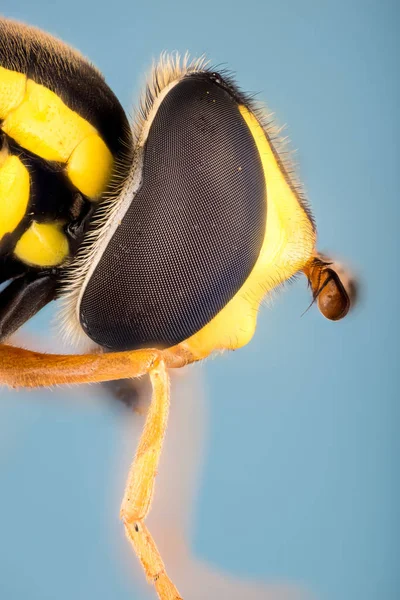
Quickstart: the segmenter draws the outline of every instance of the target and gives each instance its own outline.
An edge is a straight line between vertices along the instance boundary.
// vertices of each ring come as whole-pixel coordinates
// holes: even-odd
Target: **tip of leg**
[[[154,578],[154,583],[160,600],[183,600],[177,589],[168,577],[165,572],[160,574]]]

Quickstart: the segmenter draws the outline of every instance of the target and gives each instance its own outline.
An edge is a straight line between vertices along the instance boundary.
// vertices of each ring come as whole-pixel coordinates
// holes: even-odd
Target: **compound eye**
[[[321,255],[317,255],[305,271],[312,289],[314,301],[316,301],[320,311],[327,319],[335,321],[339,320],[345,317],[351,308],[355,304],[357,296],[357,286],[353,275],[342,265],[334,261],[330,261]]]
[[[235,296],[251,274],[261,252],[267,224],[267,186],[261,154],[256,142],[260,127],[250,111],[236,97],[236,92],[219,79],[206,73],[190,74],[173,85],[156,106],[152,119],[144,126],[141,141],[142,162],[133,163],[132,174],[122,197],[120,217],[110,227],[107,241],[98,254],[98,260],[86,281],[79,304],[80,323],[86,334],[99,345],[114,350],[129,350],[146,347],[168,348],[187,340],[211,321]],[[137,181],[135,190],[129,181]]]

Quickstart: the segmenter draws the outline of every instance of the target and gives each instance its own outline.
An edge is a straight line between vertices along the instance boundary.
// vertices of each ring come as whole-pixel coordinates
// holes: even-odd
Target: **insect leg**
[[[151,535],[144,522],[150,508],[158,465],[167,424],[169,409],[169,380],[165,363],[161,361],[149,372],[153,388],[153,395],[145,425],[133,463],[130,470],[121,509],[121,517],[125,525],[127,535],[145,571],[148,580],[155,585],[160,600],[177,600],[182,599],[178,591],[168,577],[162,559]]]
[[[117,352],[70,355],[46,354],[7,345],[0,343],[0,383],[13,387],[44,387],[63,384],[73,384],[94,383],[139,377],[149,372],[158,360],[162,359],[169,368],[180,368],[198,360],[198,356],[179,346],[167,350],[147,349]]]
[[[42,387],[61,384],[71,384],[92,383],[141,376],[149,371],[160,355],[160,351],[150,349],[127,352],[69,355],[46,354],[0,344],[0,384],[4,384],[14,387]]]

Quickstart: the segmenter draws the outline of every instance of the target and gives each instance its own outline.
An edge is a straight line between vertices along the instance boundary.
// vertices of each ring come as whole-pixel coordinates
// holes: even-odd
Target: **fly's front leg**
[[[147,373],[160,356],[160,351],[152,349],[100,354],[66,355],[46,354],[0,344],[0,385],[5,384],[11,387],[43,387],[62,384],[71,384],[94,383],[141,376]]]
[[[144,428],[135,457],[130,470],[121,509],[121,517],[124,523],[127,535],[145,571],[148,580],[155,585],[160,600],[181,600],[180,594],[167,575],[164,564],[154,541],[144,522],[150,508],[155,480],[169,413],[169,380],[165,364],[162,360],[149,372],[153,388],[153,394],[151,403]]]

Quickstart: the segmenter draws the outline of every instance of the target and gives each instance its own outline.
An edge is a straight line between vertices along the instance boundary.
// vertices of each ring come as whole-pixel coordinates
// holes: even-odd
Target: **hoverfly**
[[[75,50],[37,29],[1,18],[0,29],[0,382],[16,388],[119,380],[149,374],[154,391],[143,434],[129,474],[120,514],[128,537],[160,600],[180,599],[178,590],[168,577],[161,557],[144,521],[149,509],[168,416],[169,400],[168,371],[208,357],[212,352],[237,349],[252,340],[260,302],[276,287],[301,272],[305,273],[321,313],[333,321],[345,317],[352,303],[354,287],[349,275],[316,249],[316,228],[309,208],[262,110],[226,75],[211,70],[203,60],[192,61],[165,54],[151,71],[132,128],[121,106],[99,72]],[[86,343],[87,354],[45,355],[3,343],[24,323],[55,298],[61,298],[63,330],[78,342]]]

